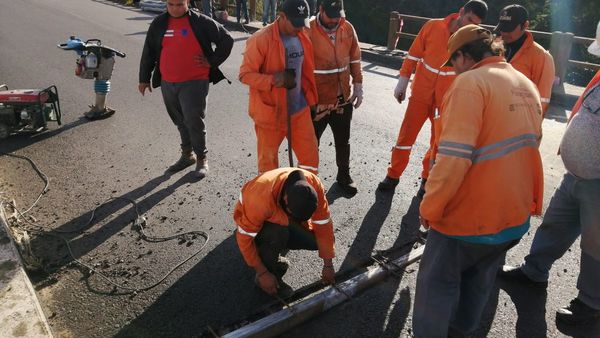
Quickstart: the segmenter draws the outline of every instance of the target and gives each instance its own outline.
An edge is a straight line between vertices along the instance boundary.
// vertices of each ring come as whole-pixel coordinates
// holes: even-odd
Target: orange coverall
[[[529,32],[525,32],[526,38],[522,46],[512,58],[509,62],[513,67],[522,73],[535,84],[540,94],[543,111],[547,110],[550,102],[555,73],[554,61],[550,53],[533,40],[533,35]]]
[[[257,138],[258,172],[262,173],[279,167],[278,152],[281,142],[287,137],[287,89],[274,87],[272,83],[274,74],[285,70],[286,66],[285,57],[285,49],[281,40],[277,21],[258,31],[247,40],[244,56],[240,69],[239,78],[242,83],[249,85],[250,89],[249,98],[249,114],[255,124],[255,130]],[[317,141],[313,126],[309,107],[317,103],[317,93],[314,75],[314,62],[312,44],[303,30],[298,35],[304,50],[304,55],[301,86],[308,105],[305,109],[291,116],[291,124],[292,148],[298,160],[298,167],[317,174],[319,161]]]
[[[292,168],[280,168],[263,173],[245,184],[241,191],[239,200],[236,204],[233,217],[237,225],[236,237],[238,245],[246,263],[252,267],[258,266],[261,262],[254,240],[266,221],[285,226],[289,224],[288,217],[279,203],[284,183],[291,172],[300,169]],[[310,220],[300,225],[304,227],[315,234],[319,255],[323,259],[335,258],[333,226],[324,187],[317,176],[307,171],[303,171],[307,181],[317,192],[317,207]]]
[[[434,146],[434,121],[436,109],[440,106],[442,98],[456,76],[452,67],[442,66],[448,58],[447,42],[451,34],[449,24],[460,16],[457,12],[442,19],[432,19],[424,25],[411,46],[400,70],[400,76],[410,77],[415,72],[407,109],[401,126],[396,144],[392,150],[391,163],[388,169],[387,176],[396,179],[401,176],[408,164],[411,151],[419,132],[426,120],[430,120],[432,129],[429,149],[423,160],[422,178],[427,178],[429,174],[431,150]]]

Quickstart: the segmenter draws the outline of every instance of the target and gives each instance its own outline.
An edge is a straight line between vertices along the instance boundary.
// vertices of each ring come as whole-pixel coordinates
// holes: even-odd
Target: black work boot
[[[378,190],[385,191],[387,191],[394,190],[397,185],[398,185],[399,181],[399,179],[395,179],[388,176],[386,176],[385,179],[380,182],[378,186]]]
[[[600,310],[595,309],[590,307],[577,298],[574,298],[568,306],[558,309],[556,313],[556,318],[557,320],[570,325],[580,324],[584,323],[600,318]]]
[[[196,163],[196,160],[191,150],[189,151],[182,151],[180,158],[166,170],[169,172],[172,173],[178,172]]]
[[[338,169],[338,173],[336,179],[336,180],[338,184],[345,193],[352,196],[356,195],[357,191],[357,187],[355,183],[350,176],[349,172],[349,168],[344,168],[346,169]]]

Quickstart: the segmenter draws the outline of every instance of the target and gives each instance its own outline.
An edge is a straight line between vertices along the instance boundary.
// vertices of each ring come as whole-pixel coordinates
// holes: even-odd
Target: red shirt
[[[169,18],[167,30],[164,35],[162,43],[162,49],[160,57],[160,70],[163,80],[174,83],[195,80],[207,80],[209,77],[209,67],[199,65],[195,58],[197,56],[204,56],[203,51],[192,30],[190,25],[188,15],[180,18]]]

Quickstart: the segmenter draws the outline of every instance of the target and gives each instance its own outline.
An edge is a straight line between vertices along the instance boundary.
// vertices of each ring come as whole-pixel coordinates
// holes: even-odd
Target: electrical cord
[[[0,202],[0,208],[9,205],[19,216],[34,228],[25,229],[42,236],[49,236],[57,238],[63,241],[67,248],[70,258],[76,263],[87,270],[88,273],[95,274],[108,283],[119,289],[128,291],[131,293],[136,293],[149,290],[159,285],[176,270],[203,251],[209,242],[210,236],[205,231],[191,231],[166,237],[156,237],[147,235],[144,229],[147,221],[145,217],[140,215],[138,205],[134,200],[124,197],[112,197],[107,199],[93,210],[89,220],[84,225],[79,228],[74,230],[64,231],[54,229],[47,231],[30,221],[25,215],[29,211],[38,203],[42,196],[47,190],[49,183],[47,176],[38,168],[34,161],[24,156],[4,153],[0,153],[0,155],[6,155],[26,160],[29,162],[46,184],[44,189],[39,195],[33,205],[24,212],[19,211],[13,202]],[[115,200],[123,200],[128,202],[133,205],[136,214],[136,218],[133,222],[133,228],[139,232],[141,238],[148,242],[163,242],[175,239],[185,239],[190,235],[193,239],[197,236],[204,238],[205,240],[202,246],[195,252],[174,266],[161,278],[155,282],[141,287],[129,287],[115,282],[107,276],[91,266],[76,258],[70,245],[71,241],[58,234],[74,233],[82,231],[90,226],[98,209],[110,202]]]

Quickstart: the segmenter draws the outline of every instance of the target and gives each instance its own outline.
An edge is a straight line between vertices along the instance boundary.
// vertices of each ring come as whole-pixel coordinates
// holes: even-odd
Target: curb
[[[2,207],[0,207],[0,305],[0,326],[2,329],[0,336],[5,337],[28,337],[51,338],[53,337],[50,327],[42,309],[33,287],[23,267],[22,261],[11,233]]]
[[[387,50],[385,46],[380,46],[359,42],[361,50],[361,56],[364,61],[367,61],[377,65],[395,69],[400,69],[403,61],[402,56],[407,52],[396,50],[391,52]],[[570,110],[574,105],[578,98],[583,92],[584,88],[581,86],[581,93],[571,94],[559,89],[552,93],[551,104]],[[254,21],[248,24],[243,24],[244,30],[252,34],[262,28],[262,24],[258,21]],[[241,24],[237,24],[235,17],[231,16],[227,18],[229,22],[225,25],[227,29],[235,30],[239,30]]]

